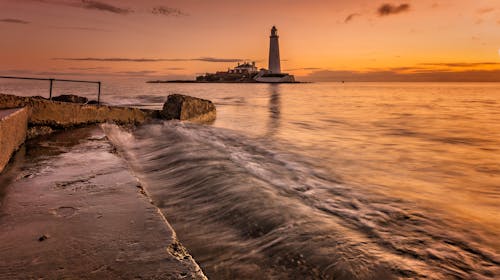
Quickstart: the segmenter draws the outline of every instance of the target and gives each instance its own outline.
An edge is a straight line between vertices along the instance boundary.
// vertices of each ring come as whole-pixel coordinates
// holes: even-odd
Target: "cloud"
[[[67,6],[74,7],[82,8],[90,10],[95,10],[107,12],[124,15],[129,14],[134,12],[133,10],[126,8],[118,7],[101,1],[91,0],[32,0],[32,1],[50,4]]]
[[[3,18],[5,19],[0,19],[0,22],[8,23],[21,24],[29,24],[30,22],[23,20],[19,19],[7,18]]]
[[[338,71],[326,70],[316,71],[307,75],[297,78],[305,81],[326,82],[336,81],[357,82],[500,82],[500,70],[476,70],[460,71],[438,70],[425,70],[403,73],[391,70],[385,70],[376,70],[363,72],[359,71]]]
[[[157,71],[147,70],[143,70],[141,71],[126,71],[116,72],[116,74],[121,74],[133,76],[140,76],[149,75],[157,73]]]
[[[107,32],[112,32],[111,30],[98,28],[90,27],[62,27],[52,26],[51,28],[55,29],[72,30],[90,31]]]
[[[88,70],[100,70],[111,69],[108,67],[71,67],[67,69],[72,70],[79,70],[79,71],[83,70],[87,71]]]
[[[88,0],[81,0],[81,2],[79,6],[86,9],[104,11],[113,13],[118,14],[128,14],[133,12],[132,10],[111,5],[100,1]]]
[[[386,69],[376,68],[372,68],[361,71],[348,71],[324,70],[314,71],[302,77],[303,80],[310,81],[338,81],[361,82],[500,82],[500,62],[465,62],[447,63],[434,62],[430,63],[421,63],[414,66],[385,68]],[[490,66],[490,69],[480,69],[486,66]]]
[[[95,58],[88,57],[84,58],[53,58],[53,60],[75,61],[84,61],[105,62],[152,62],[171,61],[184,61],[186,60],[168,59],[160,59],[140,58]]]
[[[189,60],[195,61],[212,62],[230,62],[234,63],[243,61],[245,59],[231,58],[220,58],[206,57],[203,57],[199,58],[191,59]]]
[[[182,16],[188,16],[188,14],[180,10],[181,9],[167,7],[165,6],[157,6],[159,7],[154,7],[151,12],[151,13],[156,15],[171,16],[177,17]]]
[[[344,23],[347,23],[353,20],[355,16],[356,17],[361,15],[357,13],[353,13],[349,15],[345,18]]]
[[[156,71],[149,70],[135,71],[118,71],[120,72],[106,71],[110,68],[100,67],[96,67],[94,68],[79,68],[57,69],[53,69],[49,71],[41,71],[21,69],[14,69],[3,71],[0,74],[5,75],[23,75],[38,76],[54,78],[59,77],[94,77],[97,79],[102,79],[100,78],[105,77],[146,76],[156,76],[161,74]]]
[[[410,5],[405,3],[405,4],[396,5],[390,4],[384,4],[378,8],[377,12],[379,16],[387,16],[404,12],[408,11],[410,9]]]
[[[164,68],[164,70],[176,71],[185,70],[185,68],[179,67],[170,67],[168,68]]]
[[[244,61],[244,59],[234,58],[217,58],[211,57],[189,58],[97,58],[87,57],[85,58],[53,58],[53,60],[76,61],[83,61],[106,62],[179,62],[194,61],[211,62],[222,63],[229,62],[234,63]]]
[[[485,14],[495,11],[495,8],[491,7],[487,7],[489,8],[482,8],[477,10],[477,13],[480,14]]]
[[[463,68],[470,68],[486,66],[500,66],[500,62],[471,62],[473,63],[465,62],[460,62],[456,63],[421,63],[418,65],[427,66],[432,66],[445,67],[458,68],[456,67]]]
[[[303,68],[298,68],[284,69],[284,71],[294,71],[307,70],[305,71],[310,70],[308,71],[315,70],[320,70],[323,68],[313,67],[305,67]]]

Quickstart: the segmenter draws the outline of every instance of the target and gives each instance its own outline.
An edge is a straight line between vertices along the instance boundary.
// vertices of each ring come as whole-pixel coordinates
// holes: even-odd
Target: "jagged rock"
[[[76,95],[69,94],[65,95],[62,95],[55,97],[52,98],[53,101],[67,102],[72,103],[76,103],[83,104],[87,103],[88,99],[85,97],[78,96]]]
[[[184,95],[177,94],[173,94],[168,96],[167,100],[164,104],[163,109],[161,113],[161,117],[165,119],[176,119],[181,120],[200,121],[204,122],[209,121],[213,121],[216,116],[216,108],[214,104],[209,100],[202,99]]]

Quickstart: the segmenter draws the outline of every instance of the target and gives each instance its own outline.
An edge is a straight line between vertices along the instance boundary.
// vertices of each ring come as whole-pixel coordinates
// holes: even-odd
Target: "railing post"
[[[53,84],[54,79],[50,79],[50,87],[49,96],[49,100],[52,100],[52,96]]]
[[[98,85],[98,96],[97,101],[98,105],[100,105],[100,101],[101,89],[101,83],[99,80]]]

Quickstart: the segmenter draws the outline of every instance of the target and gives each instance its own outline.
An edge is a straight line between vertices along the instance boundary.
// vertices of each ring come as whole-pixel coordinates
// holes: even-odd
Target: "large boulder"
[[[83,104],[87,103],[88,99],[87,98],[71,94],[64,94],[66,95],[62,95],[55,97],[52,98],[53,101],[67,102],[72,103],[76,103]]]
[[[184,95],[177,94],[173,94],[168,96],[167,100],[164,104],[163,109],[161,112],[161,117],[168,120],[172,119],[185,120],[205,122],[209,122],[215,120],[216,116],[216,108],[214,104],[209,100],[202,99]]]

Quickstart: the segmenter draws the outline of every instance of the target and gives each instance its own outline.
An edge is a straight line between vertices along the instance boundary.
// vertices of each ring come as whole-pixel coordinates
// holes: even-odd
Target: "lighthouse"
[[[280,59],[279,46],[279,40],[278,42],[279,37],[277,34],[277,29],[274,25],[271,30],[270,40],[269,59],[269,68],[270,72],[274,74],[278,74],[281,73]]]

